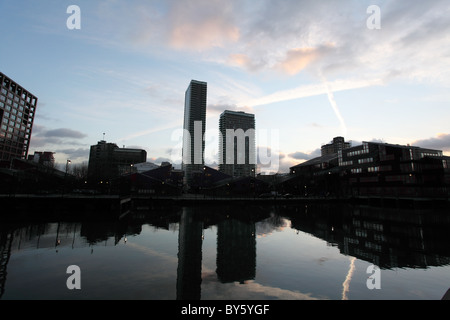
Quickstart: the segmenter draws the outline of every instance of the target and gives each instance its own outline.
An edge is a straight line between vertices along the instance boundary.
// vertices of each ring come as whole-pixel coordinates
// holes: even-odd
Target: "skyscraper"
[[[237,112],[226,110],[221,114],[219,122],[220,137],[219,140],[219,171],[235,177],[250,176],[254,176],[256,169],[255,115],[243,112]]]
[[[192,80],[185,94],[184,130],[182,157],[182,166],[185,176],[185,183],[189,186],[192,181],[192,177],[194,172],[203,170],[204,162],[204,157],[205,143],[203,139],[206,127],[207,86],[207,82]]]
[[[0,72],[0,86],[1,90],[0,97],[0,118],[1,122],[0,135],[0,160],[4,160],[8,161],[14,158],[26,159],[27,158],[31,135],[38,98],[26,90],[7,76]]]

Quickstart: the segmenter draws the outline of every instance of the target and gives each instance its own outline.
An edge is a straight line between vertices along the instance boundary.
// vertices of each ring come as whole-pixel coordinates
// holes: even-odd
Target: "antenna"
[[[105,133],[103,133],[103,140],[105,140]]]

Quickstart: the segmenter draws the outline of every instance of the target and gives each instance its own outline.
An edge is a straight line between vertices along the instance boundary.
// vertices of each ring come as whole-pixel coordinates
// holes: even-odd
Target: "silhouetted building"
[[[372,142],[363,142],[363,144],[353,147],[339,150],[335,153],[324,155],[290,168],[291,177],[284,186],[299,195],[308,195],[322,196],[326,195],[341,196],[382,196],[405,197],[448,197],[450,190],[450,170],[448,166],[450,157],[444,157],[442,151],[411,146],[406,146]]]
[[[204,158],[205,142],[203,139],[206,127],[206,116],[207,94],[207,83],[194,80],[192,80],[185,94],[184,127],[182,158],[182,169],[185,173],[185,181],[188,187],[191,184],[193,172],[203,170]]]
[[[0,193],[7,194],[36,193],[46,193],[63,191],[63,187],[68,187],[72,184],[73,176],[62,171],[58,170],[51,166],[28,160],[14,158],[9,161],[0,161]]]
[[[204,165],[202,172],[196,172],[193,176],[191,190],[210,196],[217,197],[227,196],[236,197],[256,197],[262,193],[270,191],[268,183],[258,178],[250,176],[238,177],[233,177],[224,173]]]
[[[27,159],[28,152],[37,103],[38,98],[5,75],[0,72],[0,85],[1,89],[0,96],[0,117],[1,121],[0,136],[0,160],[10,160],[14,158]]]
[[[340,150],[341,150],[352,147],[350,142],[345,142],[345,139],[342,137],[335,137],[331,143],[329,144],[323,145],[321,148],[321,155],[323,156],[336,153]]]
[[[146,162],[147,158],[147,151],[140,149],[119,148],[115,143],[108,143],[103,140],[96,145],[91,146],[88,169],[88,179],[93,183],[104,182],[116,178],[123,174],[131,173],[135,164]]]
[[[54,152],[36,152],[35,150],[34,155],[30,155],[28,156],[28,160],[38,163],[42,165],[50,167],[54,167],[55,163]]]
[[[414,197],[424,197],[449,196],[449,191],[448,177],[449,173],[447,157],[444,157],[442,151],[411,146],[406,146],[372,142],[363,142],[362,145],[354,147],[338,152],[338,162],[341,172],[346,174],[342,176],[347,188],[347,192],[355,196],[368,195],[384,195]]]
[[[131,192],[138,194],[145,194],[150,196],[157,195],[177,195],[182,192],[183,182],[183,175],[181,170],[175,170],[172,165],[168,163],[164,163],[164,164],[153,169],[143,172],[138,172],[132,173],[129,177],[128,175],[122,176],[120,186],[125,186],[127,182],[131,182]]]
[[[255,120],[255,115],[242,112],[237,112],[226,110],[221,114],[219,122],[220,137],[219,146],[219,170],[224,173],[234,177],[255,176],[256,168],[256,153]]]

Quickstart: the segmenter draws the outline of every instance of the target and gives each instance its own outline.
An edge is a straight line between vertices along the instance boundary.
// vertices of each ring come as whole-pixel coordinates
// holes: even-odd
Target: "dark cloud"
[[[436,137],[435,137],[427,139],[418,140],[413,142],[412,145],[420,147],[425,148],[435,149],[445,151],[450,151],[450,134],[440,134]]]
[[[321,149],[318,148],[310,153],[298,152],[292,153],[288,155],[291,158],[299,160],[309,160],[320,156],[321,154]]]
[[[156,158],[150,158],[149,161],[156,164],[160,165],[163,162],[167,162],[171,163],[173,162],[169,159],[164,157],[158,157]]]
[[[79,149],[73,148],[69,148],[67,149],[60,149],[55,151],[56,154],[62,154],[60,153],[67,155],[68,158],[72,160],[83,160],[87,161],[89,158],[90,149],[86,148],[77,148]]]
[[[81,139],[87,137],[87,135],[79,131],[74,130],[66,128],[60,128],[58,129],[48,130],[40,133],[40,135],[49,138],[68,138]]]

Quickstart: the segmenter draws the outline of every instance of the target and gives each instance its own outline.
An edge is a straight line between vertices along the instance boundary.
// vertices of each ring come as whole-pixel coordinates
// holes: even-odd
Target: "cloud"
[[[450,84],[450,69],[441,66],[450,64],[448,17],[450,13],[450,5],[447,0],[415,1],[404,2],[388,0],[380,4],[382,11],[382,30],[369,30],[366,25],[368,4],[363,2],[325,0],[321,1],[303,0],[257,1],[243,0],[222,1],[218,0],[163,1],[157,0],[150,2],[129,1],[125,4],[117,1],[98,3],[98,25],[90,30],[102,30],[91,36],[98,40],[102,35],[106,44],[113,42],[127,50],[131,48],[166,56],[170,54],[203,53],[189,57],[241,68],[247,72],[278,71],[293,76],[306,70],[313,75],[334,76],[346,78],[378,79],[380,74],[401,76],[405,79],[417,79]]]
[[[265,61],[260,59],[261,60],[258,60],[249,56],[245,54],[238,53],[234,53],[229,55],[227,62],[229,65],[240,67],[250,72],[257,72],[261,70],[264,66],[265,65]]]
[[[289,157],[298,160],[309,160],[320,156],[321,154],[321,149],[319,148],[309,153],[307,153],[299,151],[292,153],[288,154]]]
[[[427,139],[417,140],[411,143],[412,145],[417,146],[424,148],[427,148],[440,150],[448,152],[450,152],[450,134],[442,133],[440,134],[439,134],[435,137],[429,138]]]
[[[89,158],[90,149],[88,148],[69,148],[67,149],[59,149],[54,152],[57,154],[63,154],[73,161],[77,161],[78,160],[83,161],[87,161]]]
[[[289,75],[296,75],[314,62],[322,57],[332,49],[333,45],[322,45],[318,47],[311,47],[299,48],[291,49],[286,52],[286,56],[284,60],[282,60],[276,68]]]
[[[153,158],[155,157],[151,158],[150,157],[149,161],[156,164],[160,165],[163,162],[167,162],[172,163],[172,160],[168,158],[162,157]]]
[[[223,113],[223,112],[227,110],[232,111],[240,111],[248,113],[252,113],[253,112],[253,108],[246,106],[238,107],[237,105],[216,103],[218,104],[208,104],[207,109],[208,116],[215,115],[219,115]]]
[[[40,133],[40,136],[51,138],[66,138],[81,139],[87,137],[87,135],[79,131],[74,130],[66,128],[58,128],[60,129],[48,130]]]
[[[240,37],[240,31],[234,20],[236,10],[233,6],[233,2],[228,1],[210,0],[198,0],[196,1],[172,1],[171,7],[168,15],[169,27],[169,42],[170,46],[177,49],[194,50],[204,50],[216,47],[222,47],[231,42],[232,43],[238,41]]]

